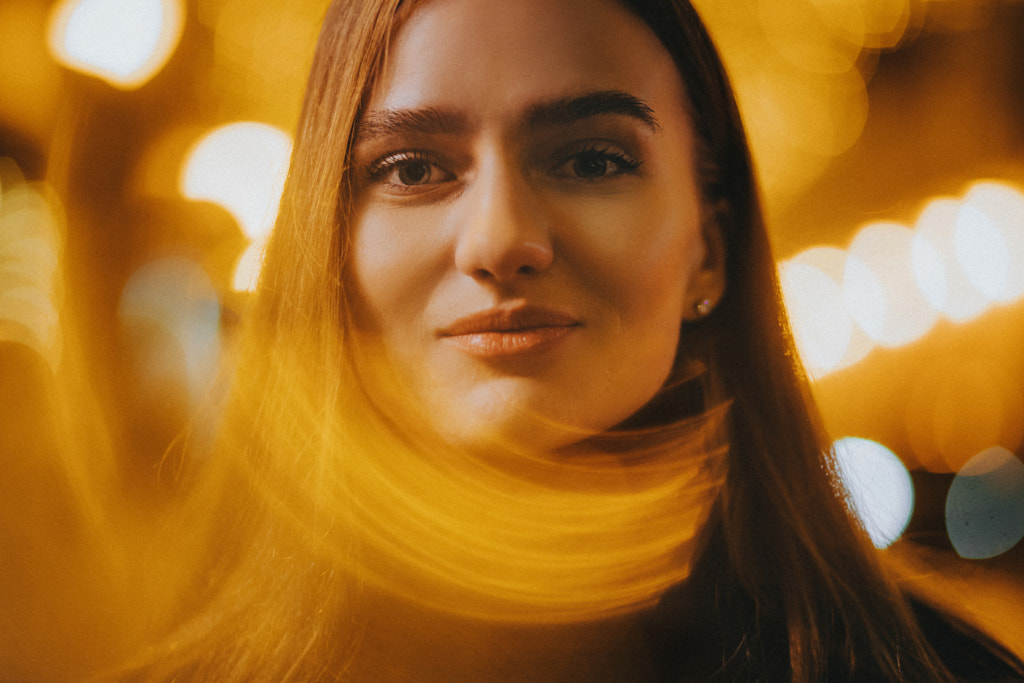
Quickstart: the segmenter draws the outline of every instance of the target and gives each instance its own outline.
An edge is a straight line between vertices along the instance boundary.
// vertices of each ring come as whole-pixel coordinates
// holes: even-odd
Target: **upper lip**
[[[463,317],[439,331],[439,336],[443,337],[485,333],[512,332],[547,327],[567,327],[579,325],[580,321],[573,315],[555,310],[529,305],[523,305],[509,308],[496,308],[483,311]]]

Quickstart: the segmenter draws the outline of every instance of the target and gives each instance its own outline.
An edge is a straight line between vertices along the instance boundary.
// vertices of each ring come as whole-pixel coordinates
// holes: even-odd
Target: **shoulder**
[[[940,611],[917,598],[909,597],[908,601],[913,611],[922,634],[956,680],[966,682],[980,682],[1024,681],[1024,664],[1013,653],[979,630],[951,615]]]

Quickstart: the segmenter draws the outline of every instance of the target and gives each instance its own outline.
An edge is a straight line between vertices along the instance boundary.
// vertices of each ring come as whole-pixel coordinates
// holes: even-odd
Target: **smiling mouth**
[[[524,306],[511,309],[496,309],[469,316],[440,331],[438,336],[468,354],[485,359],[495,359],[518,356],[540,352],[548,349],[583,326],[581,322],[571,315],[537,307]]]

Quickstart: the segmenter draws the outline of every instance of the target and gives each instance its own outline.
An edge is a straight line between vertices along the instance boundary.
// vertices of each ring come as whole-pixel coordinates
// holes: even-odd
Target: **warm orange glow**
[[[839,74],[853,69],[865,41],[863,16],[855,8],[849,7],[850,3],[830,2],[828,8],[818,8],[809,0],[792,0],[788,2],[778,2],[774,0],[758,0],[757,5],[759,18],[764,33],[774,49],[786,59],[806,71],[830,74]],[[843,35],[836,35],[835,27],[839,28]],[[850,21],[851,17],[860,21]]]
[[[882,30],[902,35],[902,8],[862,9],[853,2],[829,2],[826,8],[811,0],[783,3],[760,0],[752,6],[720,2],[695,2],[722,50],[750,136],[751,145],[770,206],[784,206],[824,172],[834,157],[846,150],[860,137],[867,118],[868,102],[864,78],[855,65],[865,45],[899,39],[867,32]],[[900,4],[900,0],[880,4]]]
[[[0,339],[19,342],[33,348],[55,369],[60,362],[62,341],[59,311],[61,290],[63,285],[60,267],[61,234],[50,194],[45,187],[25,184],[13,167],[0,163],[0,223]]]
[[[1024,413],[1024,394],[1020,385],[997,365],[984,359],[952,356],[934,362],[930,369],[915,380],[907,395],[906,428],[915,456],[925,469],[936,472],[956,472],[973,455],[996,443],[1013,450],[1023,442],[1024,428],[1021,418]]]
[[[128,90],[136,89],[152,78],[169,60],[182,35],[185,12],[183,0],[63,0],[52,9],[48,34],[49,47],[55,59],[68,68],[101,78],[117,88]]]

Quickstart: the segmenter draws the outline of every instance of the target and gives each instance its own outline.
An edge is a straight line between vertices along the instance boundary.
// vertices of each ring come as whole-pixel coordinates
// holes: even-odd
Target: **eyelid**
[[[558,176],[558,170],[582,155],[589,154],[603,157],[619,166],[619,171],[606,177],[594,180],[608,179],[628,174],[636,174],[643,165],[643,159],[627,150],[625,146],[605,139],[591,139],[576,141],[568,145],[563,146],[553,155],[548,167],[548,174]]]
[[[370,163],[366,166],[366,173],[371,178],[380,178],[400,164],[414,161],[428,163],[434,165],[448,173],[454,175],[451,171],[446,168],[447,164],[434,153],[423,149],[409,149],[388,152]]]

